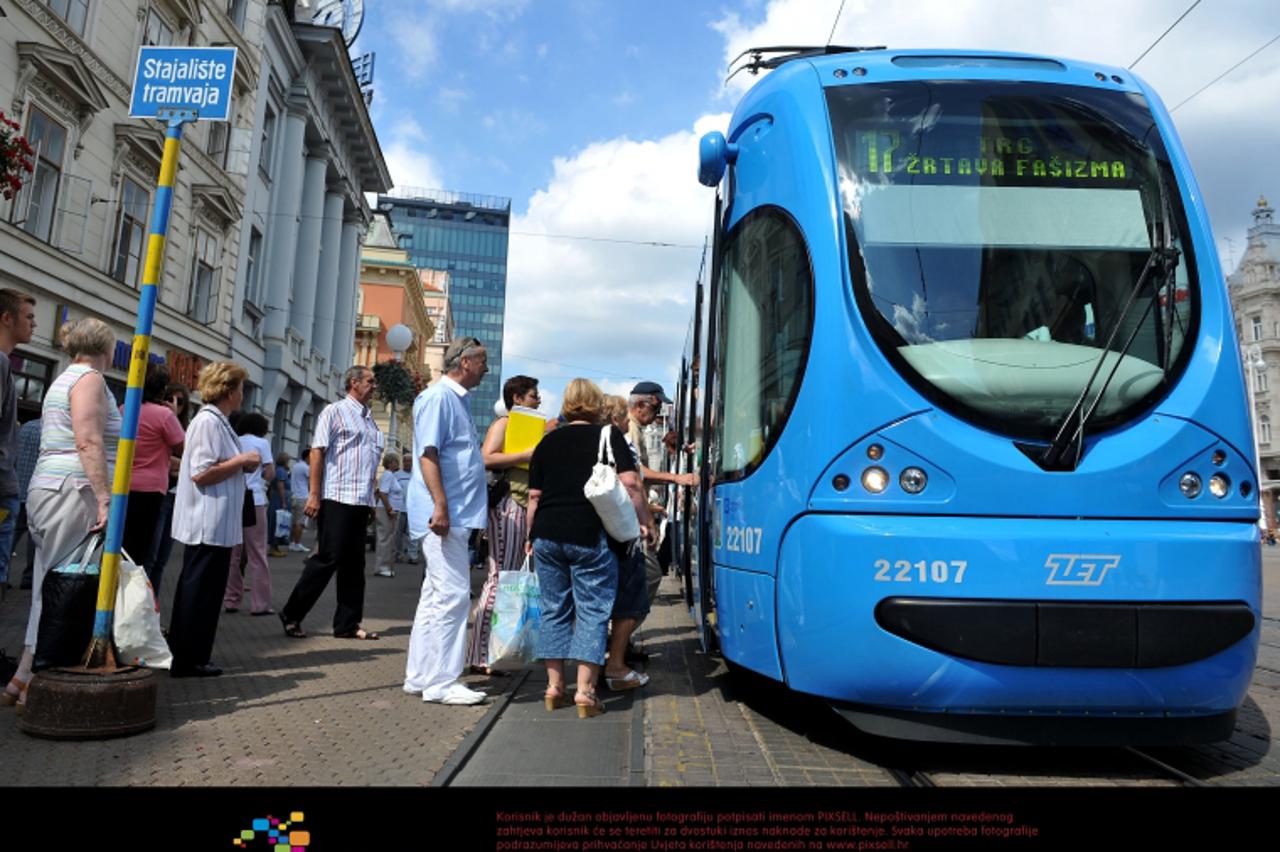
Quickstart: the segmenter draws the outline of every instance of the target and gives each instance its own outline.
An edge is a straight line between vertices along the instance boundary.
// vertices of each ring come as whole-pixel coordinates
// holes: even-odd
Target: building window
[[[247,0],[227,0],[226,5],[226,11],[228,16],[236,27],[241,30],[244,30]]]
[[[1255,392],[1261,393],[1268,391],[1268,385],[1267,372],[1265,368],[1254,369],[1255,385]]]
[[[315,415],[310,412],[305,412],[302,417],[300,430],[299,441],[300,446],[310,447],[314,439],[315,419]]]
[[[111,274],[117,280],[130,286],[138,286],[141,272],[146,230],[147,209],[149,202],[149,194],[141,185],[127,177],[123,177],[121,183],[116,241]]]
[[[1269,416],[1263,414],[1259,419],[1259,444],[1268,445],[1271,443],[1271,426]],[[1273,479],[1278,477],[1269,477]]]
[[[26,136],[36,151],[34,172],[23,190],[23,194],[13,208],[13,221],[29,233],[42,240],[49,241],[56,205],[66,141],[66,129],[36,107],[31,107]]]
[[[230,121],[210,121],[208,130],[206,151],[215,162],[222,168],[226,167],[228,147],[229,149]]]
[[[1260,316],[1255,316],[1251,318],[1252,332],[1252,341],[1258,341],[1262,339],[1262,320]]]
[[[198,227],[195,231],[195,251],[193,259],[188,315],[199,323],[211,323],[215,316],[219,273],[217,237]]]
[[[174,30],[154,9],[150,9],[147,15],[142,42],[144,46],[172,46],[174,38]]]
[[[34,356],[16,350],[10,355],[11,373],[13,377],[19,420],[24,421],[40,416],[44,397],[52,378],[55,362],[50,360]]]
[[[89,0],[47,0],[49,7],[66,22],[69,27],[77,34],[84,36]]]
[[[276,124],[276,114],[269,105],[266,109],[261,135],[259,167],[268,177],[270,176]]]
[[[245,299],[255,305],[261,305],[260,280],[260,262],[262,255],[262,236],[256,227],[251,227],[249,243],[247,253]]]

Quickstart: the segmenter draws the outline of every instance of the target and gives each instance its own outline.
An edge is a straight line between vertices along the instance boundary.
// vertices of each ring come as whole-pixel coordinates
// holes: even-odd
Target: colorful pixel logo
[[[280,852],[306,852],[311,841],[310,832],[298,829],[297,825],[304,821],[304,812],[291,812],[287,821],[283,821],[269,815],[265,817],[253,819],[250,828],[242,830],[232,841],[233,846],[243,849],[252,848],[264,848],[276,850]]]

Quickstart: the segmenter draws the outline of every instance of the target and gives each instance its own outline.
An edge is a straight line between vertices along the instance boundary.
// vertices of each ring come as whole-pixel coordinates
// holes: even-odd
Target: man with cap
[[[655,421],[663,404],[671,403],[660,384],[650,381],[641,381],[632,388],[629,401],[627,440],[638,453],[642,478],[646,487],[668,484],[694,486],[699,482],[695,473],[680,474],[653,469],[650,465],[647,446],[643,438],[643,429]],[[661,580],[662,572],[656,547],[644,543],[644,553],[646,572],[646,585],[650,604],[654,600]]]

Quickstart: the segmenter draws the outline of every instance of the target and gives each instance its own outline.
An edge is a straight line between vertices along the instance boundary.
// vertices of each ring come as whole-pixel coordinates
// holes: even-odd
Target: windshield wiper
[[[1163,180],[1157,173],[1161,202],[1161,226],[1153,230],[1153,247],[1142,270],[1112,328],[1109,336],[1089,378],[1077,399],[1066,415],[1053,440],[1038,461],[1045,470],[1074,470],[1078,465],[1082,452],[1085,426],[1098,407],[1110,383],[1159,297],[1160,287],[1164,285],[1169,316],[1165,320],[1164,360],[1163,369],[1168,373],[1172,351],[1172,319],[1176,310],[1173,284],[1180,252],[1172,246],[1171,210]],[[1115,362],[1087,411],[1085,405],[1094,382],[1112,351],[1111,347],[1138,296],[1155,270],[1159,270],[1161,284],[1156,284],[1139,320],[1134,325],[1122,348],[1115,353]]]

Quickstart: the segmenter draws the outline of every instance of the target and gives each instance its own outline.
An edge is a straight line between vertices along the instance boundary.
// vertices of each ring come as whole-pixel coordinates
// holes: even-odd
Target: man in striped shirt
[[[339,638],[378,639],[378,634],[360,627],[365,589],[364,560],[365,531],[373,505],[376,473],[385,442],[368,409],[377,384],[371,369],[357,365],[347,370],[344,379],[348,396],[322,409],[311,445],[309,492],[304,509],[305,516],[317,519],[317,551],[307,559],[301,576],[280,615],[287,636],[303,638],[301,623],[327,586],[330,579],[337,572],[337,607],[334,617],[334,635]]]

